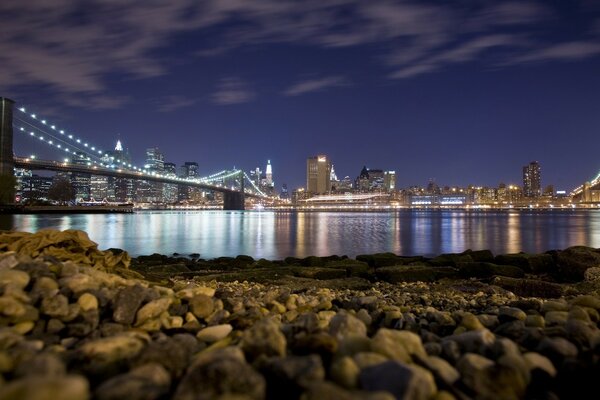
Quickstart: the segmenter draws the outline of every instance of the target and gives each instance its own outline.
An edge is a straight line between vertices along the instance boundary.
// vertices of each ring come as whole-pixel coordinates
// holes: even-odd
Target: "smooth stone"
[[[104,363],[111,363],[118,360],[131,358],[138,354],[144,346],[144,344],[139,338],[130,336],[125,334],[121,334],[116,336],[99,339],[84,343],[78,350],[87,358],[96,361]]]
[[[334,338],[341,339],[348,335],[356,335],[367,336],[367,329],[365,324],[357,317],[344,311],[341,311],[330,320],[329,327],[329,332]]]
[[[424,348],[420,337],[413,332],[405,331],[393,330],[385,328],[381,328],[372,338],[371,345],[372,350],[395,360],[407,362],[411,362],[411,356],[415,355],[422,356],[426,356],[426,352]]]
[[[543,316],[539,315],[527,315],[526,319],[525,320],[525,326],[528,327],[535,327],[544,328],[545,326],[545,320]]]
[[[578,353],[577,347],[566,339],[559,337],[544,337],[537,347],[536,351],[552,360],[555,365],[559,365],[567,358],[576,357]]]
[[[148,320],[156,318],[168,310],[172,302],[172,298],[160,298],[155,300],[151,301],[143,306],[137,311],[136,318],[136,327],[141,325]]]
[[[198,318],[207,318],[214,312],[214,308],[213,297],[202,294],[198,294],[189,300],[190,309],[193,314]]]
[[[418,363],[430,371],[435,375],[433,376],[439,377],[442,381],[448,385],[453,385],[460,377],[459,372],[449,363],[445,360],[439,357],[431,356],[419,358]]]
[[[556,369],[550,360],[546,357],[538,353],[534,352],[529,352],[522,355],[525,361],[527,366],[532,374],[537,370],[541,371],[549,377],[555,377],[557,373]]]
[[[380,364],[389,361],[387,357],[379,353],[371,352],[360,352],[355,354],[352,358],[355,363],[359,369],[363,369],[372,366]]]
[[[493,396],[494,390],[493,378],[494,372],[494,362],[491,360],[478,354],[470,353],[465,353],[455,365],[461,376],[461,382],[478,395],[475,397],[488,398],[496,398]]]
[[[90,396],[89,391],[89,385],[87,379],[81,376],[72,375],[62,377],[50,376],[38,376],[28,377],[12,381],[0,386],[0,399],[11,400],[88,400]]]
[[[575,305],[579,305],[579,306],[592,308],[598,310],[600,310],[600,298],[596,296],[588,295],[581,295],[571,300],[571,304]]]
[[[325,371],[320,357],[315,354],[304,356],[296,356],[290,355],[286,357],[273,357],[261,367],[261,371],[267,380],[267,397],[272,398],[284,398],[295,397],[299,395],[314,382],[323,381],[325,377]]]
[[[279,325],[271,319],[263,319],[254,324],[252,327],[244,331],[240,345],[245,354],[252,359],[259,357],[260,355],[271,356],[285,356],[287,342],[285,337],[281,331]]]
[[[514,307],[508,307],[504,306],[500,307],[498,316],[500,323],[509,322],[516,320],[524,321],[527,315],[524,311],[518,308]]]
[[[412,365],[408,365],[395,361],[387,361],[387,362],[366,368],[362,370],[359,376],[360,384],[362,388],[368,391],[387,391],[396,397],[396,399],[417,400],[426,400],[431,398],[436,394],[437,390],[433,376],[430,372],[420,367]]]
[[[442,343],[450,341],[457,343],[462,352],[476,353],[483,354],[493,345],[496,339],[494,334],[487,329],[479,329],[481,330],[470,331],[456,335],[445,337],[442,341]]]
[[[142,303],[144,296],[145,289],[139,285],[123,288],[118,292],[114,302],[113,320],[118,323],[128,325],[132,325],[135,319],[136,314]]]
[[[6,286],[10,284],[20,289],[24,289],[28,285],[30,281],[30,276],[26,272],[18,270],[12,269],[0,269],[0,287]]]
[[[212,326],[205,328],[198,332],[196,336],[198,340],[204,341],[209,343],[218,341],[226,337],[230,334],[233,329],[230,324],[224,324]]]
[[[462,318],[460,324],[460,326],[464,327],[467,331],[474,330],[483,329],[484,327],[480,320],[474,315],[470,313],[466,313]]]
[[[140,366],[131,370],[127,373],[115,376],[103,382],[94,392],[95,398],[99,400],[118,400],[122,399],[133,400],[151,400],[160,398],[168,393],[171,383],[171,378],[168,372],[159,364],[154,363]]]
[[[51,297],[47,297],[43,299],[41,306],[41,312],[51,317],[60,319],[65,320],[65,316],[67,318],[70,312],[68,298],[61,294]]]
[[[0,314],[4,315],[8,317],[20,317],[26,314],[26,308],[22,303],[11,297],[6,296],[2,296],[0,299]]]
[[[85,311],[95,310],[98,309],[98,299],[93,295],[89,293],[84,293],[79,297],[77,302],[82,310]]]
[[[266,390],[265,378],[246,363],[241,349],[237,347],[228,347],[199,354],[192,362],[176,389],[173,400],[195,400],[201,398],[211,399],[240,398],[261,400],[265,398]]]
[[[546,301],[542,304],[540,312],[544,314],[550,311],[568,311],[569,309],[569,305],[566,301],[560,300],[549,300],[547,301]]]
[[[337,360],[332,363],[329,373],[333,381],[342,386],[349,389],[355,388],[357,385],[360,369],[355,361],[351,357],[345,356]]]
[[[552,326],[561,325],[561,326],[565,325],[567,320],[568,320],[569,313],[566,311],[549,311],[545,313],[544,317],[546,326]]]

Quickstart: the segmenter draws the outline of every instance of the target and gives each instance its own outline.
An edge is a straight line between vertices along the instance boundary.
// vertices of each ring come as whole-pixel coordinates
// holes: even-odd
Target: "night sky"
[[[535,159],[542,165],[542,182],[568,191],[600,171],[600,1],[408,1],[292,0],[132,1],[6,0],[0,2],[0,96],[12,98],[22,106],[103,149],[113,148],[118,136],[140,166],[147,147],[160,147],[167,160],[179,164],[185,161],[198,161],[202,176],[233,166],[247,170],[272,162],[277,189],[285,182],[291,189],[305,184],[306,157],[327,153],[339,177],[356,177],[363,167],[397,170],[398,186],[425,185],[431,177],[440,185],[497,185],[501,182],[521,184],[522,166]],[[38,152],[45,158],[53,158],[36,143],[15,133],[15,150],[18,156]]]

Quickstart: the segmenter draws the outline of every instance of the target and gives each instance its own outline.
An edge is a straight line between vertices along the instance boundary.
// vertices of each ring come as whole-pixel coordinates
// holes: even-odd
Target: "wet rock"
[[[500,323],[510,322],[515,320],[524,321],[527,316],[525,312],[518,308],[514,307],[508,307],[504,306],[499,308],[499,312],[498,317]]]
[[[564,360],[568,358],[576,357],[578,353],[577,347],[567,340],[561,337],[544,337],[536,349],[537,352],[549,358],[556,365],[561,365]]]
[[[524,272],[521,268],[509,265],[499,265],[483,262],[462,262],[457,264],[458,270],[459,270],[458,275],[462,277],[488,278],[495,275],[516,278],[520,278],[524,276]]]
[[[564,286],[554,283],[531,279],[518,279],[507,277],[502,277],[498,276],[493,279],[491,283],[510,291],[520,296],[550,298],[554,298],[561,297],[564,292]]]
[[[378,268],[375,273],[376,277],[381,280],[391,283],[406,282],[418,282],[416,281],[432,282],[439,279],[453,277],[457,275],[457,269],[450,267],[439,267],[417,266],[390,266],[386,267]]]
[[[386,391],[392,394],[398,399],[412,399],[416,400],[423,399],[429,399],[433,397],[437,391],[433,377],[430,372],[417,366],[411,366],[395,361],[389,361],[384,363],[366,368],[362,370],[359,376],[360,386],[367,391]]]
[[[554,271],[557,268],[553,258],[550,254],[535,254],[517,253],[515,254],[497,255],[494,261],[498,264],[512,265],[520,268],[527,272],[531,272],[537,274],[545,273]]]
[[[588,268],[600,266],[600,251],[593,248],[582,246],[574,246],[568,248],[565,250],[558,253],[557,256],[558,271],[561,278],[567,281],[580,281],[584,279],[584,273]]]
[[[493,377],[492,378],[493,372],[494,362],[487,358],[477,354],[467,353],[457,362],[456,367],[460,373],[462,383],[480,398],[494,398]]]

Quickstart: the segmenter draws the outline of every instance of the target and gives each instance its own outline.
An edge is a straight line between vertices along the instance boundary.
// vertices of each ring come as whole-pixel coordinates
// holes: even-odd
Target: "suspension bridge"
[[[0,175],[12,175],[15,167],[30,170],[43,170],[87,174],[159,183],[182,185],[211,191],[223,193],[223,209],[228,210],[245,210],[245,198],[249,197],[272,201],[276,200],[260,190],[244,171],[236,169],[224,170],[208,176],[200,177],[179,177],[137,166],[123,159],[110,157],[110,153],[76,135],[69,133],[23,107],[15,107],[15,101],[0,97]],[[67,157],[62,160],[44,160],[34,157],[14,156],[13,141],[14,133],[24,135],[32,140],[42,143]]]

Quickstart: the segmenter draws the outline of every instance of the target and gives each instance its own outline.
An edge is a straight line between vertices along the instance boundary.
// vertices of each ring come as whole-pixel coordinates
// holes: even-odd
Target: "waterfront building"
[[[269,159],[266,168],[266,186],[271,188],[274,187],[273,174],[272,170],[272,166],[270,162],[270,160]]]
[[[176,203],[178,199],[178,184],[164,183],[162,186],[163,191],[162,196],[163,201],[167,203]],[[164,171],[165,176],[172,177],[177,177],[177,173],[176,164],[168,162],[163,163]]]
[[[83,173],[69,172],[69,179],[75,191],[75,197],[77,201],[89,201],[90,199],[91,174],[87,173]],[[89,158],[83,153],[78,153],[73,154],[70,161],[73,165],[85,166],[89,165]]]
[[[162,201],[163,189],[163,183],[142,180],[137,182],[136,200],[140,202],[146,202],[153,203]],[[144,165],[145,170],[151,173],[162,174],[164,171],[164,156],[157,147],[156,147],[146,149],[146,161]]]
[[[395,190],[396,188],[396,173],[397,172],[389,170],[391,171],[385,171],[384,174],[384,188],[386,192],[391,192]]]
[[[21,179],[21,184],[19,189],[21,202],[28,200],[46,200],[48,197],[48,193],[53,181],[53,177],[45,177],[30,173],[22,176]]]
[[[289,192],[288,189],[287,184],[284,183],[282,186],[280,195],[279,197],[284,200],[289,200],[290,198]]]
[[[179,177],[186,179],[195,178],[199,178],[199,170],[198,163],[194,162],[185,162],[180,168],[179,173]],[[178,201],[192,201],[197,200],[200,194],[200,190],[186,185],[179,185]]]
[[[109,177],[105,176],[97,175],[91,175],[90,182],[90,199],[97,201],[101,201],[114,199],[114,191],[111,193],[109,189],[110,188],[109,181]]]
[[[130,202],[134,200],[135,188],[133,179],[121,178],[115,178],[111,181],[109,178],[109,193],[110,191],[110,186],[114,186],[115,201],[122,202]],[[117,140],[114,151],[107,151],[102,159],[105,160],[106,164],[114,168],[119,168],[131,165],[131,157],[128,150],[123,148],[121,141]]]
[[[306,191],[311,194],[324,194],[330,192],[331,188],[331,176],[332,162],[324,155],[320,155],[313,157],[309,157],[307,160],[307,180]]]
[[[539,197],[542,195],[541,176],[541,167],[537,161],[533,161],[527,165],[523,167],[523,193],[525,197]]]

